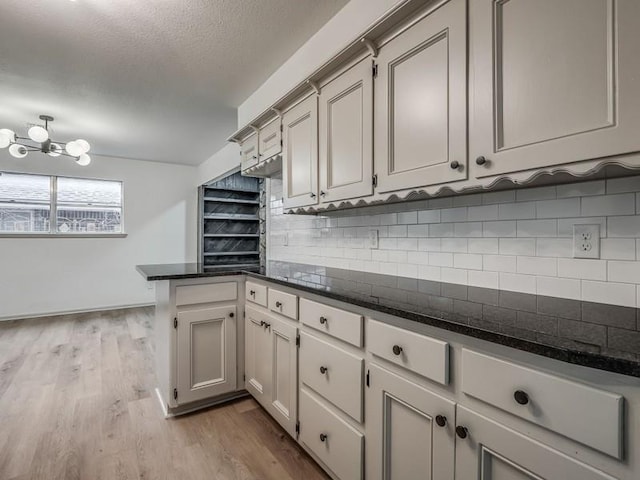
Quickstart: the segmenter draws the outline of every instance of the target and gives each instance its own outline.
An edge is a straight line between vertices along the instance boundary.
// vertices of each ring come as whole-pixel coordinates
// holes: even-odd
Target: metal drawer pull
[[[278,308],[282,308],[282,303],[280,301],[276,301],[275,305],[277,309]]]
[[[327,439],[327,434],[321,433],[320,436],[320,440],[321,442],[325,442]]]
[[[323,366],[321,366],[320,369],[320,373],[322,374],[326,374],[328,370],[328,368]]]
[[[398,345],[394,345],[392,349],[393,353],[397,356],[398,356],[402,353],[403,349],[403,348]]]
[[[514,392],[514,398],[517,403],[521,405],[527,405],[529,402],[529,395],[525,392],[521,390],[518,390]]]
[[[321,316],[319,320],[320,322],[320,324],[326,324],[327,322],[327,318],[322,316]]]
[[[445,416],[441,415],[437,415],[435,418],[436,424],[440,427],[445,427],[447,422],[447,420]]]
[[[250,293],[250,295],[255,297],[256,292],[253,290],[251,290]]]
[[[466,427],[462,426],[457,426],[456,429],[456,433],[459,438],[463,439],[467,438],[468,434],[468,430]]]

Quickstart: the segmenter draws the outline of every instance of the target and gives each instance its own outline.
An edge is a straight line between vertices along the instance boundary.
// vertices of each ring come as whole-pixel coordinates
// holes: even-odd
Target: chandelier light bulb
[[[27,149],[23,146],[18,144],[14,144],[9,148],[9,152],[13,157],[18,158],[23,158],[27,156]]]
[[[29,137],[34,141],[40,143],[42,143],[49,139],[49,134],[47,130],[43,127],[38,125],[36,125],[29,128],[28,133]]]
[[[74,141],[70,141],[72,142],[67,143],[66,148],[67,153],[72,156],[74,157],[78,157],[84,153],[81,146],[76,142]]]
[[[2,138],[6,137],[9,141],[11,143],[15,142],[15,132],[9,129],[0,129],[0,138]]]
[[[11,143],[11,138],[7,135],[0,133],[0,149],[3,149],[8,147]]]
[[[79,157],[76,161],[77,164],[81,166],[88,166],[91,162],[91,158],[88,154],[84,153],[79,156]]]
[[[58,157],[60,156],[62,152],[62,148],[59,144],[55,143],[51,143],[49,149],[48,155],[52,157]]]
[[[76,142],[75,143],[81,147],[83,151],[83,153],[87,153],[90,149],[90,143],[83,139],[79,139],[74,141]]]

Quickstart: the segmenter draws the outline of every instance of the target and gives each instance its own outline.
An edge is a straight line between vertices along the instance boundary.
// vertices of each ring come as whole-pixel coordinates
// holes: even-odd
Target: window
[[[62,235],[85,234],[115,234],[122,233],[122,182],[24,174],[4,173],[0,172],[0,234],[49,234]]]

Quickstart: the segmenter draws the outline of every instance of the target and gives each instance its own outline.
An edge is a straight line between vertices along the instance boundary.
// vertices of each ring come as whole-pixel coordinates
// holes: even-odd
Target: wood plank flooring
[[[153,309],[146,308],[13,321],[0,323],[0,480],[48,479],[81,480],[168,479],[190,480],[203,479],[301,479],[308,480],[328,478],[310,458],[253,399],[246,399],[169,420],[164,419],[154,391],[156,385],[153,368]]]

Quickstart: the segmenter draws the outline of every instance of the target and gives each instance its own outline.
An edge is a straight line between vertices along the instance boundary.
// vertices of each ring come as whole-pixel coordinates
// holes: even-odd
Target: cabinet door
[[[265,408],[269,403],[271,379],[271,350],[270,333],[266,326],[265,315],[250,307],[246,307],[245,318],[245,387],[250,394],[256,398]]]
[[[177,375],[178,405],[215,396],[236,390],[236,305],[223,307],[210,308],[180,312],[177,317],[178,322],[176,347],[177,361]]]
[[[457,416],[458,428],[464,427],[466,431],[466,438],[457,438],[455,457],[456,479],[463,480],[529,480],[552,479],[612,480],[612,477],[590,466],[579,462],[549,447],[463,407],[458,406]]]
[[[455,444],[454,438],[455,418],[455,404],[395,374],[375,365],[370,365],[370,386],[367,392],[367,433],[367,479],[404,480],[418,479],[449,480],[453,479]]]
[[[466,0],[451,0],[382,47],[378,57],[378,75],[375,81],[375,168],[378,179],[378,191],[384,192],[428,186],[467,178],[467,73]]]
[[[283,202],[284,208],[293,208],[314,205],[318,203],[317,189],[318,157],[318,95],[313,94],[283,114],[283,141],[284,145],[283,156]]]
[[[259,152],[259,160],[262,161],[281,153],[282,149],[282,132],[280,119],[277,118],[261,128],[260,128],[258,136]]]
[[[241,143],[241,167],[242,171],[246,170],[246,169],[256,165],[259,161],[258,152],[258,134],[254,134],[246,139]]]
[[[471,13],[473,86],[473,116],[471,124],[471,158],[484,156],[488,161],[479,166],[473,163],[474,175],[481,177],[546,167],[640,150],[640,56],[636,53],[640,41],[640,2],[624,0],[555,0],[517,1],[473,0]]]
[[[319,99],[319,152],[320,202],[328,202],[366,196],[373,193],[372,177],[373,173],[373,86],[371,58],[366,58],[353,66],[323,87]]]
[[[270,394],[268,411],[283,427],[291,435],[295,438],[295,427],[297,419],[297,348],[296,343],[297,329],[281,320],[269,317],[270,342],[271,362]]]

